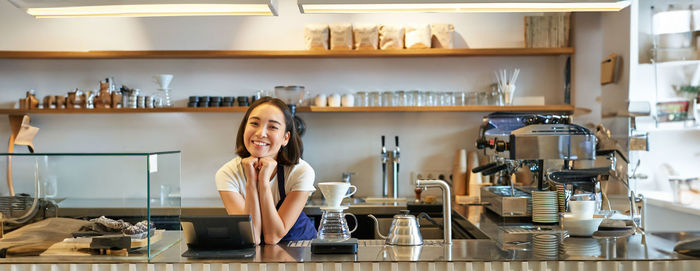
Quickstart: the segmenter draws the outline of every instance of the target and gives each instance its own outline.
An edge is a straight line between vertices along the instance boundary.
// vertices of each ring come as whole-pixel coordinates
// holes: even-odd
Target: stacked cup
[[[532,217],[532,221],[538,223],[554,223],[558,222],[558,212],[557,195],[556,191],[532,191],[532,202],[533,208]]]

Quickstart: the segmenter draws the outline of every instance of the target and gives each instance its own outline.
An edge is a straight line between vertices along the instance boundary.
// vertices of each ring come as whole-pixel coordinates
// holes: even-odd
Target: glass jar
[[[382,94],[381,106],[394,106],[394,98],[393,100],[394,93],[390,91],[383,91]]]
[[[429,95],[430,96],[429,101],[430,99],[430,106],[438,106],[439,102],[439,94],[437,92],[431,91]]]
[[[424,94],[423,93],[425,92],[419,91],[412,91],[412,95],[414,98],[414,105],[417,106],[425,106]]]
[[[355,102],[356,106],[363,107],[369,106],[368,105],[368,97],[366,92],[362,92],[362,91],[360,92],[356,92],[355,95]]]
[[[491,105],[503,105],[503,99],[501,94],[502,93],[497,90],[499,89],[492,89],[489,94],[488,100],[489,100],[488,104]]]
[[[454,93],[450,92],[441,92],[440,94],[439,105],[442,106],[449,106],[454,105],[453,100]]]
[[[379,92],[375,91],[371,92],[370,93],[369,91],[368,106],[374,107],[378,106],[382,106],[382,97]]]
[[[405,91],[401,90],[400,90],[396,92],[397,98],[397,106],[407,106],[407,96]]]
[[[418,93],[418,91],[416,90],[412,90],[406,93],[406,106],[416,106],[416,100]]]
[[[489,92],[485,92],[485,91],[483,92],[478,92],[477,101],[478,99],[478,105],[488,105],[488,100]]]
[[[466,99],[465,93],[461,91],[459,91],[454,93],[454,105],[461,106],[465,105]]]

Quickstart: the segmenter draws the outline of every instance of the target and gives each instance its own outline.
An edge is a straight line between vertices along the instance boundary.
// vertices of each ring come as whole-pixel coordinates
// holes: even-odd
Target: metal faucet
[[[343,172],[342,175],[342,181],[347,183],[351,183],[351,176],[357,174],[354,172]]]
[[[395,136],[395,140],[396,148],[391,151],[387,151],[385,144],[385,136],[382,136],[382,149],[381,156],[383,175],[382,174],[383,186],[383,197],[398,198],[398,185],[399,181],[398,177],[399,173],[400,151],[399,144],[399,140],[398,136]],[[387,171],[387,163],[391,163],[391,170]],[[390,184],[389,179],[392,179]],[[390,173],[392,176],[388,177]]]
[[[449,185],[445,181],[441,180],[416,180],[416,187],[439,187],[442,189],[443,203],[443,230],[444,244],[452,244],[452,240],[451,227],[452,223],[451,212],[452,214],[451,205],[451,199],[450,197],[451,193]]]

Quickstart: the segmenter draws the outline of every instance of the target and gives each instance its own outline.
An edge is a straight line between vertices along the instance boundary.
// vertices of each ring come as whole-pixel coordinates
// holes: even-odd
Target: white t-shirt
[[[245,199],[246,195],[246,179],[244,171],[241,164],[242,158],[237,157],[223,165],[217,172],[215,178],[217,189],[219,191],[224,191],[239,192]],[[315,173],[312,167],[305,161],[299,159],[299,163],[293,166],[283,166],[284,170],[285,184],[285,193],[288,194],[293,191],[315,191],[314,185]],[[274,175],[270,183],[270,186],[274,203],[277,204],[280,198],[277,180],[277,174]]]

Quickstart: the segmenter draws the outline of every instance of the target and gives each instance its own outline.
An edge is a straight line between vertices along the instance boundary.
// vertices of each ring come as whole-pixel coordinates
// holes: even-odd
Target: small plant
[[[700,93],[700,86],[683,85],[679,87],[675,85],[674,84],[673,88],[676,93],[676,95],[686,98],[691,101],[695,100],[699,98],[700,98],[698,94]]]
[[[685,93],[691,93],[698,94],[700,91],[700,86],[696,86],[684,85],[680,87],[679,91]]]

